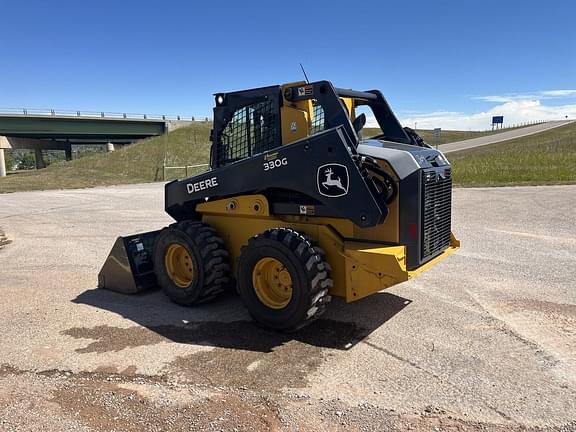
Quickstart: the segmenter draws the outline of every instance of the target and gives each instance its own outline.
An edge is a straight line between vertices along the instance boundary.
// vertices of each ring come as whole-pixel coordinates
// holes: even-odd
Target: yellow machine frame
[[[326,258],[332,267],[331,276],[334,282],[331,295],[342,297],[348,302],[357,300],[396,284],[406,281],[436,264],[457,250],[460,244],[452,234],[450,246],[443,253],[429,261],[415,270],[406,270],[406,246],[386,246],[358,241],[343,240],[351,234],[364,234],[363,238],[383,238],[374,231],[386,229],[384,224],[380,227],[361,229],[346,219],[324,218],[309,216],[271,216],[266,196],[260,195],[245,195],[227,199],[223,199],[199,204],[196,209],[203,215],[202,220],[214,227],[223,239],[230,254],[233,271],[242,246],[246,244],[249,238],[271,228],[282,227],[290,228],[310,236],[326,253]]]
[[[285,98],[281,109],[281,122],[282,144],[286,145],[301,139],[306,138],[309,134],[310,129],[314,120],[314,114],[313,101],[310,99],[298,101],[289,101]],[[355,108],[353,98],[342,97],[341,100],[351,121],[355,119]],[[294,82],[282,86],[283,89],[299,85],[306,85],[306,82]]]

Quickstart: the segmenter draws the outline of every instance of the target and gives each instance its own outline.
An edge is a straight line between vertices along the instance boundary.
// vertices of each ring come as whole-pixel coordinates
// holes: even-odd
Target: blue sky
[[[362,89],[381,88],[403,123],[429,127],[472,129],[485,128],[491,114],[504,114],[508,123],[576,115],[576,3],[569,1],[411,1],[337,2],[333,1],[247,2],[190,2],[102,1],[95,2],[2,0],[0,34],[0,108],[20,107],[191,115],[211,115],[213,92],[242,89],[302,79],[299,62],[303,63],[311,80],[328,79],[338,86]]]

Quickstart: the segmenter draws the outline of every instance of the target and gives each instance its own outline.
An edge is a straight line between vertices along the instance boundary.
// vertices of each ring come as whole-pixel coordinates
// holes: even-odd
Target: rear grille
[[[439,170],[435,169],[424,170],[422,174],[422,197],[423,201],[422,210],[422,234],[421,261],[426,261],[444,250],[449,246],[451,234],[451,197],[452,187],[451,170],[448,168],[443,168]]]

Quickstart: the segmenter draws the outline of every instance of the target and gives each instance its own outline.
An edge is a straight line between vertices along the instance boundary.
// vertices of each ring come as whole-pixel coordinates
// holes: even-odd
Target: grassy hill
[[[19,172],[0,179],[0,193],[20,191],[92,187],[97,186],[158,181],[184,177],[184,171],[170,171],[163,177],[164,158],[167,166],[180,166],[207,163],[209,158],[209,135],[211,123],[197,123],[189,127],[178,129],[164,136],[145,140],[110,153],[93,154],[73,161],[56,163],[43,170]],[[569,125],[531,136],[465,151],[449,154],[449,158],[453,164],[455,185],[464,186],[483,186],[539,184],[576,183],[576,122]],[[443,141],[449,142],[486,135],[490,132],[443,131]],[[432,131],[418,130],[421,135],[432,143]],[[365,137],[375,135],[378,131],[369,129],[364,132]]]
[[[189,127],[178,129],[164,136],[147,139],[109,153],[98,153],[68,162],[57,162],[42,170],[18,172],[0,180],[0,193],[29,190],[40,190],[89,187],[105,185],[163,181],[163,161],[166,156],[166,166],[180,166],[207,163],[209,159],[209,135],[212,123],[197,123]],[[171,179],[184,176],[184,172],[169,171],[167,179]]]
[[[455,184],[461,186],[487,186],[555,184],[576,183],[576,122],[544,132],[499,143],[448,154],[447,156],[453,166]]]
[[[508,128],[503,130],[487,131],[467,131],[445,130],[441,130],[441,138],[438,144],[442,144],[480,137],[514,129],[515,128]],[[432,146],[436,144],[433,130],[419,129],[416,132],[428,143]],[[381,130],[378,128],[363,128],[363,137],[368,138],[380,134]]]

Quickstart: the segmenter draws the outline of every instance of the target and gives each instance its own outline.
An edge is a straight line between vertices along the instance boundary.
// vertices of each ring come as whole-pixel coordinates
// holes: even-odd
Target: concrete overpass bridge
[[[0,176],[6,176],[4,149],[29,149],[35,151],[37,168],[46,167],[42,155],[42,150],[61,150],[65,152],[67,161],[72,158],[72,145],[84,145],[107,144],[109,149],[113,149],[115,145],[125,145],[141,139],[161,135],[174,128],[190,123],[192,119],[174,118],[163,116],[150,117],[146,115],[133,115],[109,113],[56,112],[52,110],[42,112],[23,109],[19,111],[0,110]]]

